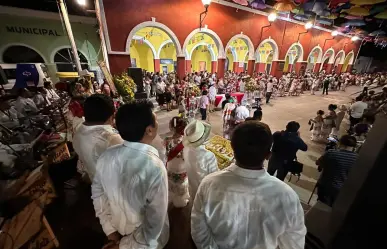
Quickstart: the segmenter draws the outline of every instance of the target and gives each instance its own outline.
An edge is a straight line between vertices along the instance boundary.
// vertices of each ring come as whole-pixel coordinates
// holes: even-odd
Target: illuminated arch
[[[247,35],[241,34],[236,34],[238,35],[234,35],[229,41],[226,46],[226,51],[227,49],[227,48],[231,47],[232,42],[235,40],[240,39],[244,41],[248,47],[248,50],[249,60],[254,60],[254,46],[251,40]],[[234,57],[234,61],[237,61],[238,58]],[[244,57],[243,59],[245,59]]]
[[[334,59],[334,60],[335,65],[338,58],[339,60],[338,64],[343,64],[345,59],[345,52],[344,50],[340,50],[336,55]]]
[[[313,52],[316,50],[320,51],[319,52],[317,59],[315,63],[321,63],[322,59],[322,55],[323,53],[322,48],[318,45],[314,47],[309,54],[308,58],[307,59],[308,63],[309,62],[309,58],[311,57]]]
[[[211,55],[211,60],[213,61],[217,61],[217,58],[215,53],[213,49],[214,48],[207,46],[210,45],[204,42],[202,42],[195,44],[195,45],[192,49],[190,55],[186,49],[186,58],[187,60],[191,60],[192,56],[193,53],[196,48],[203,45],[204,46],[206,46],[209,51]]]
[[[157,58],[160,58],[160,55],[163,47],[170,43],[174,43],[173,42],[172,40],[167,40],[163,42],[160,46],[159,50],[157,52]]]
[[[303,48],[301,44],[302,43],[296,42],[292,44],[289,48],[285,56],[285,60],[286,58],[293,47],[295,47],[297,50],[297,61],[293,60],[290,64],[294,64],[296,62],[302,62],[303,60],[304,53]]]
[[[226,55],[224,47],[220,38],[215,32],[206,27],[201,29],[196,29],[191,32],[187,37],[184,42],[182,50],[185,51],[186,51],[189,41],[198,33],[204,33],[208,35],[212,38],[216,45],[218,50],[218,58],[223,59],[227,58],[226,57]]]
[[[256,50],[255,55],[256,63],[260,62],[259,48],[266,43],[268,43],[272,46],[273,50],[273,61],[277,61],[279,57],[279,51],[277,43],[272,39],[269,36],[269,38],[264,40],[261,42]]]
[[[147,27],[153,27],[158,28],[165,32],[171,39],[175,46],[176,52],[177,52],[177,56],[184,56],[184,54],[182,51],[180,43],[177,37],[172,30],[165,25],[161,23],[154,21],[147,21],[137,25],[132,29],[127,38],[125,51],[127,51],[130,55],[130,44],[132,39],[134,39],[135,34],[140,30]],[[154,58],[158,58],[158,53],[157,55],[156,51],[151,51],[154,52]]]

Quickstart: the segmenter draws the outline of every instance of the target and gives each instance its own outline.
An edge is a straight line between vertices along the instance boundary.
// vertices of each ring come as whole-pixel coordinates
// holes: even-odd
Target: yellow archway
[[[192,70],[196,72],[201,71],[205,71],[212,72],[212,62],[217,61],[218,55],[218,50],[215,42],[211,36],[205,33],[198,32],[189,41],[185,51],[186,59],[191,60]],[[213,69],[217,72],[217,67]]]
[[[169,72],[174,70],[174,66],[176,59],[176,48],[173,43],[170,37],[167,33],[160,29],[155,27],[146,27],[137,31],[133,37],[130,44],[130,54],[132,62],[132,66],[138,67],[146,70],[150,72],[158,71],[162,71],[164,66],[167,66]],[[163,61],[160,61],[160,68],[155,69],[154,60],[157,59],[163,59]],[[161,62],[164,62],[168,64],[162,64]]]
[[[346,57],[344,61],[343,67],[342,68],[342,72],[347,72],[348,66],[349,65],[353,63],[354,57],[354,53],[352,52],[350,52]]]

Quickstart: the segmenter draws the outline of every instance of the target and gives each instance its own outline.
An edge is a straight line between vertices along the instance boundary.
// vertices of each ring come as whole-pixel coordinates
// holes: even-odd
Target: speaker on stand
[[[135,99],[146,99],[147,97],[147,95],[145,91],[144,92],[143,79],[142,70],[141,68],[137,68],[132,67],[128,68],[128,76],[130,76],[134,81],[137,87],[137,91],[135,94]]]

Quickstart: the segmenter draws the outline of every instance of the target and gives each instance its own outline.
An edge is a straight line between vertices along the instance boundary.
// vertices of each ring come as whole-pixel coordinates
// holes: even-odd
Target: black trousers
[[[361,118],[353,118],[351,115],[350,118],[350,127],[352,128],[361,121]]]
[[[273,176],[277,171],[276,177],[282,181],[284,181],[285,178],[288,173],[288,171],[285,163],[283,159],[273,157],[269,159],[268,168],[267,172]]]
[[[323,92],[322,93],[323,95],[325,91],[327,96],[328,95],[328,91],[329,85],[327,86],[324,85],[323,88]]]
[[[200,112],[202,117],[202,120],[206,120],[207,118],[207,111],[205,110],[208,110],[204,108],[200,108]]]
[[[272,92],[267,92],[266,95],[266,104],[269,103],[270,97],[271,99]]]

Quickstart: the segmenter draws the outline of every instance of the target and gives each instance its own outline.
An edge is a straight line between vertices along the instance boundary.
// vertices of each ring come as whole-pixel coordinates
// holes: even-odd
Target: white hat
[[[211,129],[211,125],[204,122],[202,122],[198,120],[195,120],[190,123],[187,126],[184,131],[184,135],[183,140],[182,142],[185,147],[197,147],[203,144],[208,138],[210,134]]]

